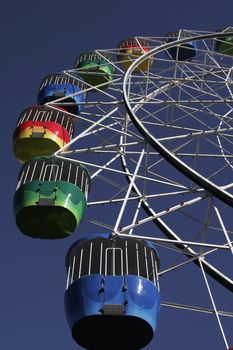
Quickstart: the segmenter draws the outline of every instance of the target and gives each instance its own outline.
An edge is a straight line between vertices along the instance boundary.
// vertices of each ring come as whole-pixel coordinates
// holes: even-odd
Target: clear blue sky
[[[198,1],[160,1],[148,0],[140,1],[126,0],[111,1],[43,0],[37,1],[21,0],[2,4],[0,17],[1,39],[1,183],[1,216],[0,273],[1,277],[0,296],[0,348],[6,350],[81,350],[71,338],[64,314],[63,299],[65,289],[66,275],[64,260],[68,247],[78,238],[76,233],[69,240],[55,241],[40,241],[31,239],[21,234],[16,227],[12,210],[13,195],[15,190],[17,175],[20,167],[14,157],[12,149],[12,135],[19,113],[24,109],[36,103],[39,83],[44,76],[52,72],[72,68],[76,57],[83,51],[101,48],[115,47],[122,39],[137,35],[144,36],[161,36],[168,32],[182,28],[214,31],[220,27],[233,25],[233,4],[231,0],[216,2],[210,0]],[[154,341],[145,348],[149,350],[166,350],[170,349],[189,350],[205,349],[218,350],[225,348],[216,325],[205,329],[198,314],[188,314],[188,323],[175,310],[169,313],[165,310],[162,314]],[[193,293],[198,293],[198,287],[193,287]],[[179,281],[174,282],[174,290]]]

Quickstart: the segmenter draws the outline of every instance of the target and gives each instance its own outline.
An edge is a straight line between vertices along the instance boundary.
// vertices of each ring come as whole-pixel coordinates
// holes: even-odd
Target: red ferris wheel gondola
[[[13,139],[14,152],[17,159],[22,163],[26,162],[35,157],[52,155],[55,152],[60,148],[66,145],[72,138],[75,129],[73,117],[66,113],[66,111],[62,109],[59,110],[50,108],[46,106],[33,106],[25,110],[20,114],[14,134]]]
[[[134,61],[141,56],[146,53],[150,51],[150,48],[147,40],[138,38],[130,38],[128,39],[122,40],[118,45],[118,60],[121,64],[125,71],[126,70],[127,70]],[[153,61],[151,58],[149,58],[142,61],[135,69],[135,71],[139,72],[143,72],[147,70],[151,65]]]

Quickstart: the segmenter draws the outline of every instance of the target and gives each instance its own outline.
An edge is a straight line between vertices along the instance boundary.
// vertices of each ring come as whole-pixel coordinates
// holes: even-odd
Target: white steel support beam
[[[131,179],[131,181],[126,194],[124,201],[123,201],[121,209],[119,214],[114,228],[114,232],[117,233],[119,228],[119,225],[123,215],[127,201],[128,199],[133,186],[140,166],[145,152],[144,149],[143,149],[139,158],[137,165],[135,169],[135,171]]]
[[[230,248],[232,254],[233,256],[233,246],[231,242],[228,234],[223,221],[219,212],[218,208],[215,206],[214,208],[219,221],[225,236]]]
[[[55,156],[58,155],[64,150],[69,147],[79,139],[83,137],[90,131],[98,125],[103,121],[108,118],[117,111],[118,108],[114,108],[113,110],[105,115],[100,119],[84,131],[82,133],[78,135],[68,143],[64,146],[59,149],[59,150],[54,153]]]
[[[132,237],[139,239],[147,240],[155,242],[160,242],[165,243],[176,244],[178,243],[189,246],[196,246],[203,247],[220,249],[225,250],[229,250],[229,246],[227,245],[222,245],[207,243],[197,242],[182,240],[180,239],[179,241],[163,238],[156,238],[151,236],[147,236],[135,235],[133,233]],[[124,237],[128,237],[128,232],[127,234],[125,233],[118,232],[118,235]]]
[[[224,332],[220,318],[215,303],[210,287],[204,270],[202,262],[203,258],[199,258],[199,261],[201,269],[204,279],[210,298],[214,311],[214,313],[216,317],[221,333],[227,350],[228,348],[229,350],[229,346]]]

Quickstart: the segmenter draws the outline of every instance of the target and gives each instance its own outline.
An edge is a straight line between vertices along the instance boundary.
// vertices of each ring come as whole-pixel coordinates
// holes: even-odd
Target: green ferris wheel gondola
[[[114,72],[115,70],[112,59],[109,55],[103,54],[98,53],[93,51],[94,52],[89,52],[83,53],[76,58],[75,67],[78,71],[79,76],[81,76],[84,80],[84,81],[93,86],[104,84],[103,86],[100,86],[100,89],[104,89],[108,87],[109,83],[112,81]]]
[[[233,28],[231,27],[226,27],[228,28],[219,29],[218,32],[225,33],[227,35],[217,39],[214,39],[213,42],[213,46],[214,50],[222,54],[233,56],[233,35],[228,35],[228,33],[232,33],[233,32]]]
[[[55,157],[43,157],[41,158],[34,158],[23,166],[19,174],[19,180],[14,199],[14,211],[17,226],[22,233],[35,238],[52,239],[65,238],[72,234],[83,218],[86,206],[86,202],[90,186],[90,177],[86,168],[80,163],[67,159],[62,159]]]

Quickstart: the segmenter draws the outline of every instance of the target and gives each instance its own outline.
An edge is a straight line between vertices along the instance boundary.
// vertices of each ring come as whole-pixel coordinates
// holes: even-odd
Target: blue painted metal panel
[[[66,97],[72,94],[77,93],[79,94],[72,96],[72,99],[77,103],[84,102],[85,100],[85,94],[84,92],[80,93],[81,90],[80,88],[75,86],[71,84],[48,84],[41,90],[40,91],[38,95],[38,104],[43,104],[44,100],[50,97],[59,98]],[[79,105],[79,112],[81,109],[81,105]]]
[[[125,299],[124,294],[123,288],[124,284],[124,277],[122,276],[116,276],[107,275],[104,279],[104,304],[124,304]]]
[[[147,280],[142,277],[135,276],[131,275],[125,275],[126,296],[125,297],[127,302],[125,312],[126,315],[130,315],[142,318],[143,319],[150,324],[154,331],[155,331],[160,308],[160,294],[157,288],[154,284]]]
[[[180,47],[176,46],[171,48],[167,50],[170,54],[174,60],[177,59],[180,61],[190,60],[195,57],[196,53],[196,42],[191,42],[184,44]]]
[[[107,349],[110,348],[119,349],[124,348],[141,348],[147,345],[151,340],[155,331],[160,307],[160,296],[159,292],[154,284],[142,277],[131,275],[119,276],[87,275],[77,280],[71,284],[65,294],[65,309],[67,318],[73,338],[77,343],[86,348],[92,348],[98,344],[99,348]],[[112,337],[111,332],[112,329],[119,329],[119,334],[117,338]],[[116,314],[113,312],[121,310]],[[105,313],[107,305],[107,314]]]
[[[179,46],[175,46],[167,50],[173,59],[176,60],[176,59],[180,61],[190,60],[195,57],[196,53],[197,45],[198,45],[196,41],[191,41]],[[192,34],[186,31],[181,31],[181,34],[178,30],[174,32],[166,33],[167,41],[168,42],[176,41],[179,37],[179,39],[189,38],[188,37],[192,36]]]
[[[65,294],[65,309],[68,322],[71,328],[79,320],[91,315],[101,315],[103,306],[107,304],[125,305],[125,316],[131,316],[138,317],[148,322],[155,332],[160,306],[160,294],[156,286],[149,281],[141,277],[130,275],[124,276],[113,276],[91,275],[89,276],[84,276],[71,284]]]
[[[100,315],[102,310],[103,301],[102,284],[102,275],[88,275],[90,276],[85,276],[77,280],[69,286],[65,294],[65,310],[68,322],[71,328],[72,328],[75,323],[81,319],[86,317],[90,315]]]

